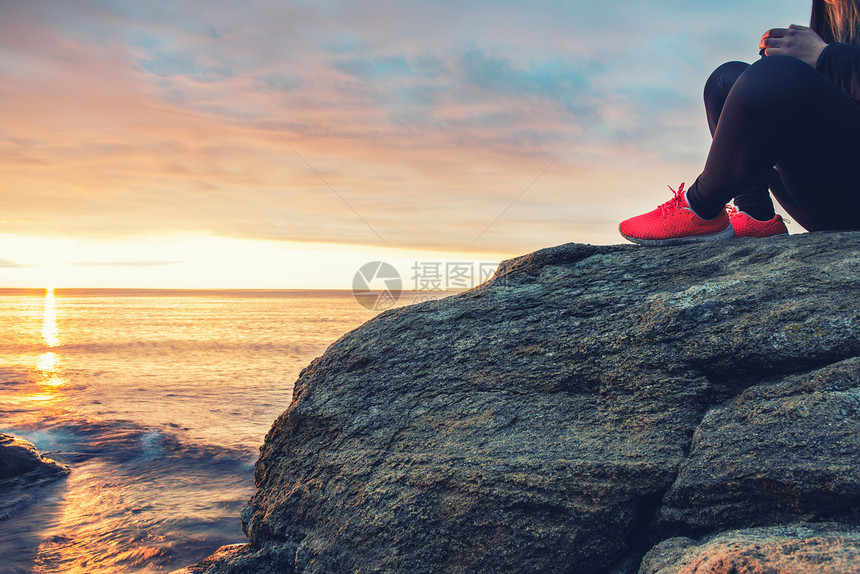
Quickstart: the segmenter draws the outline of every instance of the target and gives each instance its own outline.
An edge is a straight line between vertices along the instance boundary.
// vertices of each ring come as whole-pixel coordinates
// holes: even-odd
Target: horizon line
[[[44,296],[51,291],[55,295],[77,295],[98,294],[108,292],[127,295],[161,293],[166,292],[191,294],[212,295],[222,293],[246,293],[287,294],[310,293],[350,294],[354,293],[355,289],[331,288],[171,288],[167,287],[163,288],[95,287],[56,287],[52,288],[40,287],[0,287],[0,296],[21,295],[33,295]],[[405,289],[401,290],[401,294],[443,293],[461,293],[470,289],[446,289],[424,290]],[[383,293],[384,290],[362,290],[362,293],[373,292]]]

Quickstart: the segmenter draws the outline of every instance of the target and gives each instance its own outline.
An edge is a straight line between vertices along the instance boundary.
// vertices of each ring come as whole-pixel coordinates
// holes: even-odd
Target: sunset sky
[[[649,2],[537,1],[533,2],[283,1],[0,0],[0,287],[349,288],[357,267],[372,259],[392,262],[407,280],[414,261],[493,262],[563,242],[621,243],[616,223],[669,199],[667,184],[692,183],[700,170],[710,141],[700,95],[708,73],[725,60],[756,60],[760,35],[768,28],[808,23],[810,1],[660,0]]]

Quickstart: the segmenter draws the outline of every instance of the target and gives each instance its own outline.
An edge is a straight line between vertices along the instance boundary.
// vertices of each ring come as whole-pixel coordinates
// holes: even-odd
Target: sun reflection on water
[[[47,288],[46,291],[43,318],[42,335],[45,345],[49,347],[55,347],[60,344],[57,323],[55,296],[53,288]]]
[[[55,372],[59,364],[59,360],[55,352],[47,352],[40,355],[37,361],[36,369],[42,373],[50,373]]]
[[[38,393],[27,396],[28,400],[37,401],[47,401],[54,398],[53,390],[66,384],[69,381],[60,375],[60,358],[54,351],[47,351],[38,356],[35,368],[38,378],[37,382],[42,387]],[[49,348],[57,347],[60,343],[59,332],[57,324],[57,318],[54,288],[47,288],[46,291],[41,334],[45,345]]]

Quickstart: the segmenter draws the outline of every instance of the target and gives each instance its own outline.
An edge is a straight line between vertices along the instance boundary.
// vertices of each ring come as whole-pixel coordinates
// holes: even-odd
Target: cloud
[[[108,237],[182,231],[259,239],[377,244],[378,239],[304,163],[310,164],[389,243],[403,247],[462,249],[575,140],[572,145],[479,242],[479,249],[515,252],[569,240],[612,242],[617,220],[664,197],[665,184],[696,178],[710,142],[699,95],[709,72],[725,60],[753,58],[762,29],[808,18],[808,2],[686,2],[612,3],[541,1],[535,3],[365,0],[353,2],[247,0],[241,3],[188,0],[167,3],[97,0],[78,2],[5,2],[0,10],[0,93],[6,120],[0,146],[0,205],[6,233]]]
[[[0,268],[25,268],[30,266],[22,264],[15,261],[7,259],[0,259]]]
[[[174,265],[179,262],[173,261],[78,261],[70,264],[77,266],[88,267],[160,267]]]

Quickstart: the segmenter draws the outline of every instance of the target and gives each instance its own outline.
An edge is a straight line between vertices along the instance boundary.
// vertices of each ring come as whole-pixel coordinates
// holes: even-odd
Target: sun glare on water
[[[39,355],[36,362],[35,369],[38,376],[38,382],[44,391],[31,396],[29,400],[50,400],[53,396],[50,390],[64,385],[67,381],[60,373],[60,359],[56,352],[49,350]],[[41,335],[44,344],[48,349],[52,349],[60,345],[59,331],[57,324],[57,318],[54,288],[50,287],[46,289]]]
[[[45,299],[43,317],[43,324],[41,333],[43,338],[44,344],[49,347],[56,347],[59,343],[59,334],[57,326],[56,307],[54,288],[46,288],[46,292]]]

